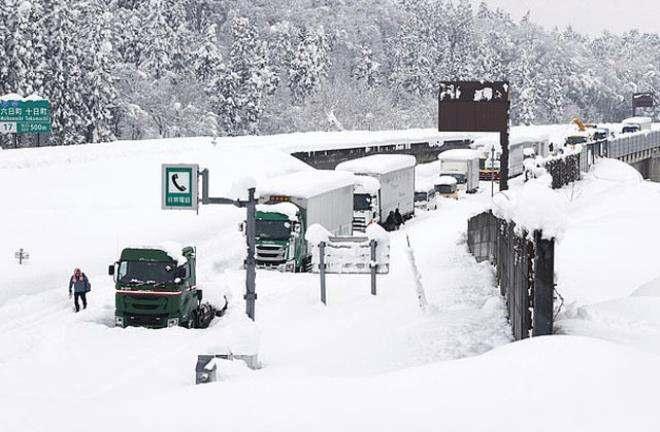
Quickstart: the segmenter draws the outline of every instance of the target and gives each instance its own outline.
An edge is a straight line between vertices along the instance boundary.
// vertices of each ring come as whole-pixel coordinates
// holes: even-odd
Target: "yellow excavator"
[[[570,124],[575,124],[578,128],[579,132],[567,136],[565,141],[565,145],[570,145],[583,144],[588,142],[591,138],[591,134],[589,129],[595,129],[596,125],[589,124],[585,124],[577,115],[571,120]]]

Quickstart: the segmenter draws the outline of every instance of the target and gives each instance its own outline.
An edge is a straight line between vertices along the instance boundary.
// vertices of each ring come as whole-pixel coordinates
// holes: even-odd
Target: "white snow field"
[[[0,151],[0,181],[4,186],[4,207],[0,217],[0,406],[0,430],[12,431],[223,430],[239,431],[436,430],[493,431],[619,430],[656,431],[660,424],[652,391],[660,385],[658,327],[639,326],[629,317],[613,326],[605,314],[588,313],[595,303],[629,296],[642,283],[660,276],[652,248],[660,233],[641,226],[660,215],[660,186],[638,180],[623,163],[603,162],[580,185],[557,192],[569,213],[558,249],[558,288],[566,299],[559,326],[563,333],[583,336],[553,336],[512,344],[505,309],[488,263],[478,264],[469,256],[465,243],[466,219],[490,205],[490,187],[483,183],[480,194],[442,201],[437,211],[423,211],[391,237],[391,273],[378,278],[378,296],[370,296],[368,275],[328,275],[328,307],[320,303],[318,275],[257,271],[256,323],[244,317],[242,261],[245,245],[238,228],[245,211],[231,207],[203,206],[198,214],[160,210],[160,163],[196,162],[211,170],[211,195],[226,195],[242,177],[265,178],[310,168],[281,151],[285,137],[219,140],[214,146],[209,139],[187,139],[6,151]],[[166,241],[197,245],[199,283],[211,301],[228,292],[230,309],[207,330],[113,328],[114,291],[107,269],[125,245],[154,244]],[[257,346],[263,368],[254,372],[238,363],[222,363],[221,382],[194,386],[196,354],[252,352]],[[73,267],[81,267],[92,281],[88,310],[73,314],[66,284]],[[415,282],[406,247],[408,235],[429,306],[425,313],[419,307]],[[654,312],[654,289],[646,287],[634,301],[646,302],[629,313]],[[19,266],[12,254],[21,246],[31,254],[26,266]],[[305,134],[299,134],[286,146],[305,145]],[[622,327],[630,337],[618,337]]]

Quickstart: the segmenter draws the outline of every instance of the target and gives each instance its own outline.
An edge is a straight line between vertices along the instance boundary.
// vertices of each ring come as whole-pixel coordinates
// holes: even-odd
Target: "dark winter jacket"
[[[396,223],[396,219],[394,213],[395,212],[390,212],[384,224],[384,227],[386,231],[393,231],[395,230],[397,225]]]
[[[91,290],[91,286],[88,279],[84,273],[82,273],[82,277],[80,279],[76,279],[74,275],[71,277],[69,285],[69,293],[71,294],[73,288],[73,293],[83,293],[87,292]]]
[[[404,222],[403,218],[398,208],[395,211],[394,215],[396,224],[399,225],[403,224]]]

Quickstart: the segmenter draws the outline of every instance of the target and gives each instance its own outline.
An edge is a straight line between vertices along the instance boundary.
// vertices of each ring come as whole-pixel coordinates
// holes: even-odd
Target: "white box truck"
[[[466,193],[475,193],[479,187],[479,165],[481,152],[475,150],[459,149],[444,151],[437,156],[441,164],[440,176],[451,176],[455,178],[459,184],[464,184],[466,188]]]
[[[319,224],[336,236],[352,236],[354,177],[345,173],[320,170],[309,170],[272,178],[258,185],[259,202],[256,217],[256,258],[258,266],[269,267],[276,267],[286,271],[309,271],[311,263],[311,249],[305,240],[306,230],[310,225]]]
[[[374,192],[372,184],[370,192],[359,188],[355,188],[353,228],[357,231],[363,231],[371,222],[384,223],[390,212],[398,209],[405,220],[414,216],[415,171],[416,160],[414,156],[407,155],[380,154],[347,161],[339,164],[334,170],[347,172],[361,176],[366,176],[378,180],[378,190]]]
[[[633,133],[637,132],[650,131],[652,128],[652,119],[649,117],[632,117],[623,120],[622,125],[622,133]]]

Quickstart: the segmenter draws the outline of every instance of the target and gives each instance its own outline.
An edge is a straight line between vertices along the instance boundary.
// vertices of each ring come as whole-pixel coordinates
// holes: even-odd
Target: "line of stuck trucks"
[[[257,187],[259,198],[256,216],[256,262],[260,267],[277,268],[283,271],[302,272],[311,270],[312,251],[305,239],[306,228],[318,223],[335,236],[349,236],[356,232],[364,232],[370,224],[377,223],[391,229],[388,222],[395,214],[403,220],[413,218],[415,208],[430,210],[438,208],[438,197],[458,198],[458,188],[463,186],[468,193],[475,193],[479,186],[479,152],[471,150],[449,150],[441,154],[438,161],[430,164],[417,165],[415,157],[408,155],[378,154],[339,163],[334,170],[315,170],[303,171],[272,178]]]
[[[410,155],[378,154],[341,163],[333,170],[306,170],[272,178],[257,187],[259,202],[256,209],[256,261],[258,266],[293,272],[311,271],[313,250],[305,239],[307,229],[317,223],[335,236],[351,236],[357,232],[365,232],[368,225],[376,223],[391,228],[388,223],[396,213],[403,220],[412,218],[416,209],[437,209],[439,196],[458,198],[458,185],[465,185],[466,192],[474,192],[478,188],[479,164],[478,152],[467,150],[459,151],[452,150],[443,153],[438,161],[431,164],[417,165],[415,157]],[[108,272],[115,281],[115,325],[119,327],[134,326],[157,328],[180,326],[191,328],[206,328],[215,317],[224,315],[228,303],[224,296],[203,302],[203,294],[196,282],[196,250],[192,247],[179,247],[164,245],[159,247],[126,247],[116,262],[109,266]]]

